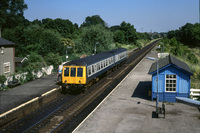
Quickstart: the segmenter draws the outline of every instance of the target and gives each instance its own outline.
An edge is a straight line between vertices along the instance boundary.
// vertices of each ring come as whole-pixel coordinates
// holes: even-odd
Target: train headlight
[[[80,83],[81,83],[80,79],[79,82]]]
[[[67,80],[65,80],[65,83],[67,83]]]

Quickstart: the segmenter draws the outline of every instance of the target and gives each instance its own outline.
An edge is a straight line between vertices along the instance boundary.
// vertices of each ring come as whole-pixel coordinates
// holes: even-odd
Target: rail
[[[35,115],[30,115],[32,116],[27,118],[29,119],[25,119],[18,123],[11,126],[4,130],[2,131],[5,132],[57,132],[61,130],[61,129],[65,129],[67,133],[73,131],[73,126],[75,126],[77,121],[79,121],[84,116],[77,116],[87,108],[87,111],[93,110],[92,109],[93,104],[96,104],[102,100],[102,98],[106,96],[118,83],[120,81],[124,78],[143,57],[154,47],[158,41],[155,41],[155,42],[132,54],[130,54],[129,59],[128,57],[127,63],[117,69],[118,73],[114,72],[102,79],[89,88],[86,92],[76,96],[69,95],[67,96],[63,96],[60,100],[56,100],[53,105],[49,104],[48,108],[45,108],[40,111],[36,111]],[[76,122],[73,123],[72,121],[76,121]]]
[[[192,88],[190,90],[190,95],[193,100],[197,100],[199,98],[200,100],[200,89],[196,89]]]

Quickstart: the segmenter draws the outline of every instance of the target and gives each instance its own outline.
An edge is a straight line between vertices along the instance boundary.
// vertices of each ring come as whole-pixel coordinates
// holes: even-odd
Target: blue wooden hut
[[[185,63],[170,55],[158,61],[158,91],[159,101],[174,102],[176,102],[176,97],[187,97],[188,99],[190,92],[190,76],[192,75],[192,71],[191,70],[186,63]],[[155,63],[153,63],[149,71],[149,74],[152,75],[152,85],[151,100],[156,100],[157,88],[157,63],[156,61]]]

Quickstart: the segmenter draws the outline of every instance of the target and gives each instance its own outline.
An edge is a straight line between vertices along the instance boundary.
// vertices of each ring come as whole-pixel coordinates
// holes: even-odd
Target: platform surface
[[[200,133],[200,114],[199,110],[195,107],[189,106],[185,104],[181,103],[174,103],[169,104],[165,103],[166,111],[166,115],[164,120],[163,115],[158,116],[161,118],[155,118],[154,115],[156,103],[155,101],[150,101],[150,97],[148,95],[148,91],[151,90],[151,75],[148,75],[148,72],[153,61],[146,58],[148,56],[152,57],[156,57],[156,52],[152,51],[143,59],[140,63],[126,78],[116,89],[115,91],[111,93],[108,97],[97,109],[74,130],[74,133],[175,133],[179,132],[184,133]],[[159,102],[159,106],[163,105]]]
[[[5,91],[0,91],[0,114],[2,114],[24,103],[36,97],[40,97],[42,94],[47,92],[59,86],[55,84],[56,79],[57,81],[57,76],[55,72],[54,74],[48,75],[41,78],[37,79],[34,80],[19,86],[13,88]]]

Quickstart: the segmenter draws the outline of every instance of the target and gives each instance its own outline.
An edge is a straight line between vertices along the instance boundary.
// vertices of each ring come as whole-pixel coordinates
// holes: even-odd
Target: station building
[[[14,73],[15,71],[15,43],[12,42],[0,37],[0,75],[2,75],[9,76],[9,75]]]
[[[176,102],[176,97],[184,97],[188,98],[190,93],[190,77],[192,74],[192,72],[188,65],[185,63],[170,55],[162,59],[158,60],[158,97],[159,101],[170,102]],[[148,74],[152,75],[152,85],[151,96],[151,100],[156,100],[157,90],[157,62],[156,62],[154,63],[153,63],[150,69]]]

